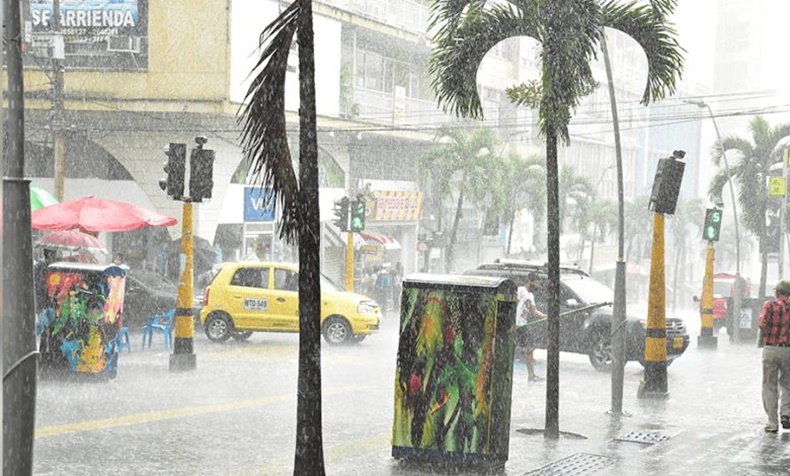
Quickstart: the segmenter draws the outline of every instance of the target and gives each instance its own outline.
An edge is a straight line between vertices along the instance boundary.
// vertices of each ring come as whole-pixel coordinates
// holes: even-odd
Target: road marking
[[[325,467],[349,458],[371,453],[376,451],[385,450],[388,456],[391,448],[391,438],[392,434],[391,431],[366,438],[327,447],[325,439],[324,458]],[[293,474],[294,456],[290,455],[275,462],[261,466],[256,466],[253,468],[249,468],[233,473],[236,476],[269,475],[268,476]]]
[[[104,419],[87,421],[70,424],[35,428],[35,438],[44,438],[69,434],[86,432],[110,428],[136,425],[159,421],[246,409],[290,401],[296,398],[292,393],[288,395],[276,395],[253,399],[248,399],[218,404],[187,407],[133,414]],[[371,390],[373,386],[347,386],[322,390],[322,396],[328,396],[358,392],[362,390]]]

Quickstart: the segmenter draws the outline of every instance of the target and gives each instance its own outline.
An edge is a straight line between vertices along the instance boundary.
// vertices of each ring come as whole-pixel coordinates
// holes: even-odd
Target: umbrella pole
[[[175,313],[175,328],[173,352],[170,357],[170,371],[196,370],[196,356],[193,351],[194,321],[192,308],[193,300],[193,241],[192,203],[186,199],[183,203],[182,220],[181,255],[185,256],[184,265],[178,290],[178,295]]]

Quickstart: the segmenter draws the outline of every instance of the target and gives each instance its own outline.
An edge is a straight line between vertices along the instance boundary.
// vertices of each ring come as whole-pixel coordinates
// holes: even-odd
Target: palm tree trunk
[[[544,438],[559,439],[559,304],[560,286],[559,279],[560,253],[559,244],[560,232],[558,158],[558,138],[556,128],[552,125],[546,125],[547,168],[547,187],[548,267],[547,352],[547,369],[546,408]]]
[[[322,435],[322,413],[320,319],[321,306],[319,277],[320,273],[319,239],[320,229],[318,194],[318,178],[314,54],[314,37],[312,19],[312,1],[301,0],[297,38],[299,46],[300,98],[300,177],[298,212],[301,222],[298,236],[299,260],[299,298],[300,335],[297,404],[297,425],[294,475],[325,475]]]
[[[464,188],[463,186],[466,182],[467,174],[465,169],[463,175],[461,182],[462,186],[460,187],[455,216],[450,238],[448,243],[445,266],[445,272],[450,274],[453,262],[454,247],[456,242],[457,234],[462,213],[463,200],[464,196]]]
[[[515,214],[514,212],[509,221],[508,239],[507,240],[506,255],[510,257],[511,251],[511,247],[513,230],[515,219]]]
[[[678,246],[676,240],[675,258],[674,262],[673,279],[673,288],[671,308],[674,314],[676,310],[677,297],[678,293],[678,275],[681,270],[681,267],[683,254],[682,252],[683,246],[682,244]]]
[[[762,298],[766,296],[767,278],[767,252],[761,252],[761,268],[759,289],[758,292],[759,292],[758,297]],[[767,239],[764,234],[763,236],[763,244]]]

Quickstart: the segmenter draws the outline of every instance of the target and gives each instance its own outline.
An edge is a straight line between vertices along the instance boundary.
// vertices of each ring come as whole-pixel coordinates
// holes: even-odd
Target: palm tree
[[[617,225],[617,204],[610,200],[593,199],[589,209],[590,221],[593,225],[593,229],[590,238],[591,246],[589,268],[589,273],[592,274],[595,254],[595,246],[596,242],[603,242],[610,235]]]
[[[766,212],[779,210],[779,201],[773,200],[769,194],[765,184],[771,175],[771,166],[780,163],[782,159],[774,150],[780,140],[784,137],[790,135],[790,123],[773,127],[760,115],[750,121],[751,140],[732,135],[716,141],[711,152],[713,163],[720,168],[724,152],[735,149],[739,152],[734,162],[730,160],[730,170],[720,169],[712,179],[709,188],[709,196],[714,203],[720,202],[723,188],[727,182],[729,172],[737,187],[737,198],[739,209],[743,211],[739,217],[747,229],[759,238],[761,244],[766,243]],[[761,265],[761,272],[758,296],[765,296],[767,276],[767,254],[762,252]]]
[[[688,268],[683,264],[688,262],[687,255],[689,244],[692,239],[698,239],[698,235],[692,235],[692,231],[697,232],[700,228],[692,226],[699,223],[700,217],[704,216],[704,209],[702,201],[698,198],[687,200],[679,199],[677,205],[675,213],[669,222],[669,230],[672,237],[674,247],[671,254],[674,256],[673,283],[672,287],[673,289],[671,307],[674,313],[676,308],[680,285],[686,282],[685,270]]]
[[[600,41],[602,27],[617,28],[635,39],[644,49],[649,65],[648,82],[642,98],[643,104],[662,97],[668,92],[672,92],[682,63],[681,53],[673,30],[664,23],[660,9],[673,2],[656,2],[655,7],[639,6],[634,2],[621,5],[610,0],[602,2],[591,0],[517,0],[504,1],[490,7],[482,0],[435,0],[431,26],[436,29],[434,50],[429,67],[433,77],[433,86],[441,107],[461,115],[482,119],[483,113],[476,87],[476,72],[485,54],[501,40],[514,36],[529,36],[542,43],[542,76],[540,82],[532,82],[510,90],[510,97],[515,103],[539,108],[539,126],[547,148],[548,290],[549,297],[548,320],[546,438],[558,438],[559,372],[559,199],[557,148],[559,141],[569,143],[568,125],[572,110],[595,85],[590,68],[590,62]]]
[[[508,236],[506,248],[507,256],[511,253],[512,235],[516,214],[523,209],[529,210],[533,216],[535,228],[543,221],[545,214],[546,192],[545,181],[545,158],[537,156],[531,156],[526,159],[516,154],[511,154],[503,159],[499,175],[495,183],[490,180],[491,186],[495,191],[494,204],[492,208],[502,216],[504,222],[508,223]]]
[[[564,228],[564,221],[567,216],[571,217],[578,231],[585,229],[588,221],[587,210],[587,206],[594,193],[593,187],[588,179],[575,173],[575,169],[565,164],[559,172],[559,196],[564,198],[559,203],[560,226],[559,227],[561,232]],[[568,213],[567,209],[570,201],[573,205],[572,212]]]
[[[630,261],[634,259],[638,262],[644,257],[645,243],[649,242],[652,238],[652,225],[651,216],[644,210],[648,210],[649,196],[640,196],[631,201],[625,203],[625,208],[624,233],[628,238],[628,244],[625,255],[626,260]]]
[[[444,209],[444,199],[455,196],[455,211],[449,238],[446,249],[445,271],[450,272],[453,266],[455,246],[465,198],[469,198],[474,202],[478,202],[486,196],[491,182],[491,173],[497,170],[501,161],[493,152],[498,142],[493,130],[485,128],[479,128],[469,133],[462,127],[451,125],[443,125],[436,132],[438,145],[426,151],[421,158],[421,169],[428,174],[433,185],[432,192],[435,210],[441,215]],[[438,203],[434,201],[440,196]]]
[[[325,475],[322,436],[322,406],[320,352],[320,274],[319,243],[320,225],[318,197],[318,152],[317,148],[313,25],[311,0],[295,0],[262,32],[260,46],[263,51],[252,73],[257,72],[246,95],[247,104],[241,107],[239,119],[243,128],[242,143],[245,159],[252,163],[257,182],[273,189],[282,212],[278,225],[280,237],[290,244],[298,242],[299,258],[299,307],[300,335],[297,401],[297,420],[294,474]],[[299,155],[299,176],[297,181],[287,140],[284,95],[287,60],[295,33],[299,44],[300,126]]]

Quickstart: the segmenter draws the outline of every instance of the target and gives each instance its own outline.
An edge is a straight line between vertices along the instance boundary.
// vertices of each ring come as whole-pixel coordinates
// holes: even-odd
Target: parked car
[[[588,355],[591,363],[597,371],[610,371],[612,362],[611,328],[612,316],[612,306],[608,305],[589,310],[584,310],[562,316],[560,322],[560,350]],[[614,293],[612,289],[591,277],[580,268],[563,265],[560,270],[560,314],[599,303],[613,303]],[[518,285],[523,285],[529,272],[537,273],[541,282],[541,288],[534,292],[536,306],[542,311],[546,311],[548,300],[546,293],[547,265],[529,261],[500,260],[494,263],[484,264],[465,273],[471,275],[506,277],[513,279]],[[628,316],[626,322],[626,360],[644,363],[646,319]],[[666,317],[668,365],[681,355],[689,345],[689,336],[682,318]],[[546,330],[546,321],[533,324],[538,348],[545,348],[547,343]]]
[[[225,263],[206,289],[199,318],[210,341],[223,342],[232,337],[238,340],[248,339],[254,331],[277,332],[299,332],[298,266],[294,264],[258,262]],[[326,341],[331,345],[361,342],[365,337],[379,330],[381,315],[379,304],[363,295],[342,291],[323,275],[321,281],[321,330]]]

